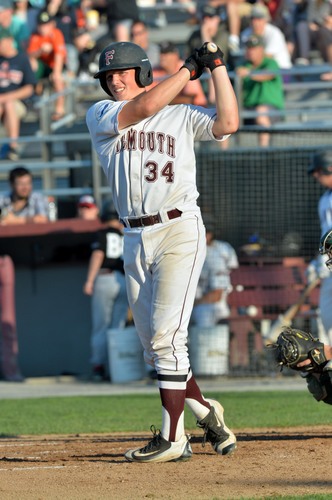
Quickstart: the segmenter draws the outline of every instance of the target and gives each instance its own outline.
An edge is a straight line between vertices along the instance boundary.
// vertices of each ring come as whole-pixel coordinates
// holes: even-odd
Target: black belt
[[[149,215],[143,216],[139,218],[129,218],[127,219],[128,225],[132,228],[142,227],[149,226],[159,223],[163,222],[159,213],[155,215]],[[182,213],[179,209],[173,209],[169,211],[168,210],[167,215],[169,220],[171,220],[179,217],[183,214]]]
[[[100,274],[109,274],[113,273],[113,270],[105,268],[100,268],[99,273]]]

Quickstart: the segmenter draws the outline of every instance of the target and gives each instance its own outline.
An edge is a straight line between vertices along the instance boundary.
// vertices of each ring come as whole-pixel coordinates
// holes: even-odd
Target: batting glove
[[[218,46],[216,51],[214,52],[209,51],[207,47],[209,43],[205,42],[202,47],[198,51],[198,60],[200,64],[207,68],[212,72],[216,68],[220,66],[225,66],[224,59],[223,61],[224,55],[220,48]]]
[[[180,69],[185,68],[189,70],[190,76],[190,80],[195,80],[199,78],[202,75],[204,67],[201,63],[198,58],[198,52],[196,48],[194,52],[194,53],[188,57],[185,61],[183,65]]]

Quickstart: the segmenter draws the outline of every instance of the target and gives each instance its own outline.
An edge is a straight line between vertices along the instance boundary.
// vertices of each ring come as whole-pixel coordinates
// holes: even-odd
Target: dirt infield
[[[0,439],[0,499],[5,500],[54,500],[149,499],[228,499],[282,495],[299,495],[323,493],[332,493],[332,426],[308,428],[237,430],[238,450],[230,457],[217,456],[208,444],[203,449],[201,435],[198,431],[192,434],[191,442],[194,454],[191,460],[186,462],[155,464],[135,464],[127,462],[123,456],[126,449],[143,445],[150,436],[138,434],[133,437],[124,434],[26,437]]]

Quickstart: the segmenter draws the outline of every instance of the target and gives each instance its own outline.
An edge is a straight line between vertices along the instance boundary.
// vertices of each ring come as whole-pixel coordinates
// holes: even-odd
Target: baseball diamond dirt
[[[332,459],[332,426],[319,426],[310,428],[270,429],[235,429],[238,440],[238,450],[230,457],[217,456],[208,444],[202,448],[202,435],[197,431],[193,432],[191,440],[194,455],[188,462],[146,464],[128,463],[123,455],[128,448],[145,444],[149,436],[145,434],[127,435],[123,434],[51,436],[6,438],[0,439],[0,499],[5,500],[59,500],[92,500],[113,499],[117,500],[148,499],[196,500],[261,498],[282,495],[310,495],[323,493],[332,495],[332,481],[330,467]]]

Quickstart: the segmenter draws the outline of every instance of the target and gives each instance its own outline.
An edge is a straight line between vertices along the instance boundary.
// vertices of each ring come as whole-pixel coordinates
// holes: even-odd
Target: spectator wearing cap
[[[83,220],[98,220],[99,216],[99,209],[97,205],[93,196],[89,195],[84,195],[82,196],[81,196],[78,202],[77,208],[78,218],[82,219]]]
[[[64,36],[67,54],[66,58],[67,74],[73,77],[77,75],[79,66],[79,57],[77,47],[76,49],[74,38],[79,26],[78,25],[78,18],[76,6],[66,0],[47,0],[45,9],[55,22],[56,27],[61,31]]]
[[[280,69],[288,69],[292,67],[291,56],[283,32],[276,26],[270,23],[270,14],[268,8],[262,4],[256,4],[251,8],[250,21],[250,26],[242,31],[241,36],[241,42],[244,47],[251,35],[256,35],[263,38],[266,55],[275,59]]]
[[[38,15],[37,20],[37,29],[31,36],[27,51],[31,61],[32,66],[36,74],[38,81],[40,81],[44,78],[48,78],[55,92],[59,93],[63,92],[65,88],[64,71],[67,55],[64,36],[61,31],[57,28],[54,20],[46,10],[42,10]],[[65,113],[65,99],[64,95],[60,95],[55,102],[55,109],[51,119],[56,120],[61,119]]]
[[[271,111],[280,111],[281,116],[284,108],[284,98],[283,83],[279,71],[279,67],[276,61],[272,58],[266,55],[265,51],[263,38],[257,35],[252,34],[246,41],[245,63],[236,69],[236,73],[242,80],[243,107],[247,110],[255,111],[258,115],[252,120],[245,120],[245,123],[252,123],[264,127],[270,127],[273,122],[277,120],[276,116],[271,116]],[[266,133],[259,133],[259,142],[260,146],[265,147],[269,146],[270,138],[270,134]],[[264,71],[264,74],[256,74],[260,71]]]
[[[127,322],[128,304],[123,264],[123,226],[112,204],[106,202],[101,214],[101,220],[104,224],[104,228],[97,233],[95,241],[92,246],[92,252],[89,263],[86,281],[83,287],[83,292],[91,297],[92,330],[91,335],[91,354],[92,376],[95,381],[107,380],[109,375],[108,368],[107,329],[112,328],[123,328]]]
[[[169,75],[176,73],[184,63],[180,56],[178,48],[170,41],[165,41],[160,44],[160,57],[159,66],[153,69],[153,77],[154,83],[151,85],[156,85],[159,81]],[[201,106],[207,106],[207,99],[200,81],[201,80],[197,79],[189,81],[173,102],[172,104],[179,103],[188,103]]]
[[[15,14],[14,5],[14,0],[0,0],[0,26],[5,29],[9,29],[14,38],[15,45],[18,50],[26,49],[30,38],[31,32],[27,21],[21,17]]]
[[[18,50],[15,45],[13,37],[9,29],[4,28],[0,25],[0,117],[10,142],[4,144],[1,150],[1,158],[15,161],[19,159],[20,151],[18,141],[20,134],[21,119],[26,115],[27,109],[24,101],[31,97],[34,93],[34,89],[36,84],[36,79],[28,57],[24,49]]]
[[[138,21],[134,21],[131,27],[131,41],[136,44],[140,46],[146,53],[151,64],[152,68],[153,68],[159,65],[160,54],[160,50],[158,44],[150,41],[149,36],[149,30],[147,24],[140,20],[136,20]]]

